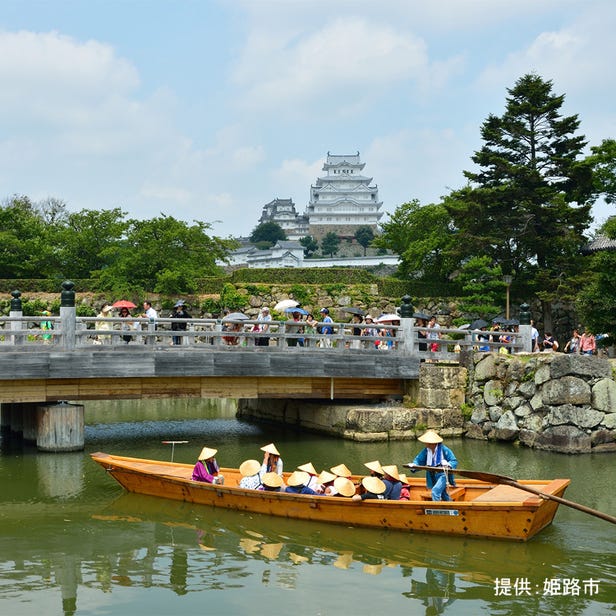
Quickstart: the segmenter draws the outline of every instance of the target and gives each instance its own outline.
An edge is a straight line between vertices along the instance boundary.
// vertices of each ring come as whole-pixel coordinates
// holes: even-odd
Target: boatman
[[[416,466],[422,466],[439,467],[433,471],[427,471],[426,478],[426,485],[431,491],[432,501],[450,501],[451,499],[447,492],[447,486],[448,482],[452,486],[456,486],[453,474],[445,472],[448,469],[455,469],[458,465],[457,459],[451,449],[442,444],[443,438],[434,430],[430,429],[417,439],[427,446],[415,457],[412,463],[404,465],[416,473]]]

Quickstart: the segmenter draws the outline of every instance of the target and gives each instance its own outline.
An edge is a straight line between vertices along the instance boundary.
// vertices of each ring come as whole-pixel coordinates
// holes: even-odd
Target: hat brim
[[[424,444],[437,444],[443,442],[443,438],[434,430],[429,430],[417,439]]]

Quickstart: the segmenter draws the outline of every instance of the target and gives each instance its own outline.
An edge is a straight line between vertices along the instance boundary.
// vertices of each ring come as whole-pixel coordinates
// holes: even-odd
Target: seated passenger
[[[399,500],[404,501],[410,501],[410,484],[407,479],[405,474],[399,474],[401,485],[402,483],[401,490]]]
[[[219,467],[215,457],[218,450],[206,447],[203,448],[199,455],[198,460],[193,469],[192,478],[193,481],[197,481],[215,484],[224,484],[224,476],[219,473]]]
[[[386,490],[383,496],[388,500],[399,500],[402,485],[400,481],[398,470],[396,465],[390,465],[381,467],[384,473],[382,479],[386,486]]]
[[[343,477],[337,477],[334,481],[334,486],[337,492],[336,496],[344,497],[348,498],[353,497],[356,493],[356,487],[350,479]]]
[[[283,470],[283,462],[277,449],[273,443],[267,445],[260,448],[264,453],[263,462],[261,468],[261,475],[264,475],[265,473],[274,472],[282,476]]]
[[[379,460],[375,460],[364,464],[371,472],[370,473],[371,476],[375,476],[382,479],[384,472]]]
[[[341,477],[345,477],[348,478],[352,476],[352,474],[350,470],[343,464],[340,464],[336,466],[331,468],[330,471],[337,476]]]
[[[311,488],[313,490],[318,493],[322,493],[322,489],[319,484],[316,470],[311,462],[309,462],[297,467],[297,470],[303,471],[308,473],[310,477],[307,487]]]
[[[310,475],[304,471],[296,470],[288,477],[285,492],[299,494],[315,495],[318,493],[307,486],[310,480]]]
[[[261,466],[257,460],[251,459],[245,461],[239,466],[239,471],[242,476],[242,478],[239,483],[239,487],[249,489],[258,489],[261,484],[261,479],[259,473]]]
[[[317,480],[319,485],[321,486],[322,494],[328,496],[335,496],[337,493],[337,491],[334,484],[335,484],[336,475],[328,471],[324,470],[319,475]]]
[[[260,490],[269,491],[280,492],[283,485],[283,481],[281,476],[274,472],[269,472],[264,474],[261,478],[261,484]]]
[[[378,499],[383,501],[386,488],[385,482],[376,477],[369,476],[362,478],[361,485],[363,489],[363,493],[359,494],[355,494],[352,498],[354,500]]]

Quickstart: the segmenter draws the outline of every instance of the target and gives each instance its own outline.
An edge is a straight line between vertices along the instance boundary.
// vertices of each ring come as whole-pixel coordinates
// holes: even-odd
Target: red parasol
[[[117,308],[127,308],[129,309],[136,308],[135,304],[127,300],[119,300],[112,304],[112,307]]]

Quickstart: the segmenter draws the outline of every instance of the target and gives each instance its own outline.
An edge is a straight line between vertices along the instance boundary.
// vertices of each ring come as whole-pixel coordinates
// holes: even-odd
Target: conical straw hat
[[[435,430],[431,429],[426,431],[423,435],[418,438],[419,441],[428,444],[437,444],[443,442],[442,438]]]
[[[281,551],[284,546],[284,543],[276,543],[274,544],[264,544],[261,548],[261,554],[269,559],[277,559]]]
[[[261,465],[258,461],[253,459],[243,461],[239,468],[239,471],[242,476],[247,477],[255,475],[260,471]]]
[[[345,497],[352,497],[356,491],[355,486],[352,481],[345,477],[337,477],[334,481],[334,486],[338,493]]]
[[[344,477],[348,477],[352,476],[352,474],[350,470],[343,464],[340,464],[336,466],[331,468],[330,471],[335,474],[335,475]]]
[[[342,569],[348,569],[353,561],[353,552],[342,552],[338,557],[334,563],[333,563],[335,567]]]
[[[310,477],[308,473],[304,471],[296,470],[288,477],[287,481],[287,485],[293,487],[303,486],[307,484],[310,479]]]
[[[336,479],[336,475],[325,470],[323,470],[319,475],[317,479],[318,483],[321,484],[325,484],[333,481]]]
[[[267,445],[260,448],[262,451],[275,455],[280,456],[279,452],[273,443],[271,443]]]
[[[306,472],[312,475],[317,475],[317,474],[316,470],[311,462],[309,462],[297,467],[298,470]]]
[[[215,456],[217,452],[217,449],[215,449],[207,447],[203,447],[198,457],[198,460],[206,460]]]
[[[283,484],[283,480],[278,474],[273,472],[269,472],[264,474],[262,478],[262,482],[265,486],[275,488],[280,488]]]
[[[405,474],[400,473],[399,476],[399,480],[403,483],[407,485],[411,485],[411,483],[409,479],[407,478]]]
[[[367,491],[377,495],[381,494],[386,491],[386,486],[383,481],[376,477],[369,476],[362,479],[362,485]]]
[[[365,466],[370,470],[375,472],[379,474],[383,474],[383,468],[382,468],[380,463],[378,460],[374,460],[366,463],[363,465]]]
[[[399,475],[398,470],[396,465],[386,465],[388,466],[383,466],[383,472],[389,476],[397,480],[399,480]]]

